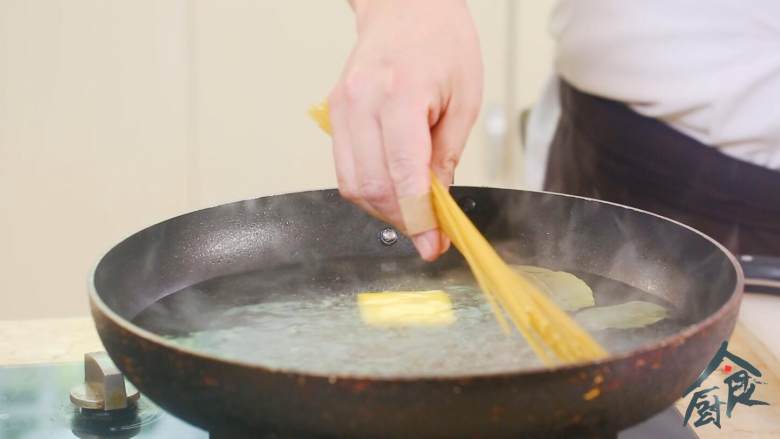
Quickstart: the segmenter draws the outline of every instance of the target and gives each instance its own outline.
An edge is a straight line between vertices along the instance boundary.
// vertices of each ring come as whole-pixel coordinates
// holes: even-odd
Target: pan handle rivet
[[[464,213],[468,213],[474,210],[476,206],[476,201],[473,199],[469,197],[465,197],[460,199],[458,203],[461,208],[464,212]]]
[[[398,233],[392,228],[388,227],[380,231],[379,236],[380,241],[383,245],[390,246],[396,243],[398,239]]]

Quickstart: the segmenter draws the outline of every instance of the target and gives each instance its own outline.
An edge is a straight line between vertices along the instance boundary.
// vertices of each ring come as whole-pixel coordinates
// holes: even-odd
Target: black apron
[[[551,146],[544,190],[591,197],[644,209],[679,221],[697,229],[719,241],[735,253],[780,256],[780,173],[732,158],[681,133],[657,120],[640,115],[623,104],[584,93],[561,80],[560,90],[561,117]]]

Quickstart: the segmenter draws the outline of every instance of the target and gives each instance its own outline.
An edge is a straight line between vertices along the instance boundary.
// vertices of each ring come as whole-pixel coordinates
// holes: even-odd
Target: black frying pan
[[[354,257],[387,261],[415,257],[412,245],[403,237],[394,245],[387,245],[377,236],[387,226],[365,215],[331,190],[282,195],[224,205],[187,214],[147,228],[116,245],[97,264],[90,293],[92,312],[102,341],[115,363],[142,392],[172,413],[217,435],[261,437],[265,434],[302,436],[403,437],[519,437],[583,437],[608,435],[650,417],[679,399],[734,328],[744,279],[734,257],[713,240],[688,227],[653,214],[613,204],[564,195],[498,189],[459,187],[452,192],[488,239],[536,264],[597,274],[649,291],[670,302],[689,325],[675,335],[626,354],[614,355],[602,362],[510,372],[450,377],[401,378],[331,377],[292,371],[273,371],[261,365],[224,360],[177,346],[131,323],[139,313],[165,296],[193,284],[216,277],[262,269]],[[589,401],[583,398],[598,374],[604,377],[599,397]],[[455,250],[436,264],[462,264]]]

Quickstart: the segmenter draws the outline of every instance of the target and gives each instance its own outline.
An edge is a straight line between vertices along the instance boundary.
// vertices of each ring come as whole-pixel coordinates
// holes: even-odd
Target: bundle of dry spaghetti
[[[508,266],[462,211],[444,186],[432,175],[431,199],[439,226],[465,258],[505,334],[512,332],[507,319],[517,328],[541,360],[547,364],[593,360],[605,357],[607,353],[587,332],[529,281]],[[310,109],[310,114],[325,132],[331,133],[326,103]]]

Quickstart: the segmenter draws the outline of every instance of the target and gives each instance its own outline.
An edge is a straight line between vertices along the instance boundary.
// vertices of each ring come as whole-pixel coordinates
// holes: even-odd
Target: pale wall
[[[145,226],[186,211],[231,200],[335,185],[328,140],[305,117],[306,106],[323,98],[337,76],[354,37],[351,13],[343,1],[173,0],[0,0],[0,245],[0,320],[87,314],[86,293],[87,275],[98,256],[116,241]],[[516,111],[534,100],[549,68],[550,48],[545,29],[550,1],[529,0],[471,1],[485,53],[486,83],[485,104],[509,110],[502,114],[515,122]],[[475,128],[458,174],[458,183],[520,186],[520,168],[514,164],[505,174],[493,175],[488,164],[505,156],[521,161],[516,138],[490,147],[481,120]],[[517,26],[516,46],[507,45],[511,25]]]

